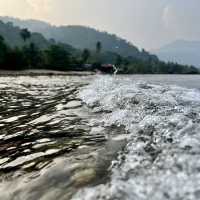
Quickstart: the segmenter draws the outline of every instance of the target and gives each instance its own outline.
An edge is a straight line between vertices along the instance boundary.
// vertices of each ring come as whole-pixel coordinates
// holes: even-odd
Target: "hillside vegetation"
[[[29,69],[40,69],[63,70],[65,71],[70,70],[98,70],[102,64],[109,63],[116,65],[119,73],[139,73],[143,74],[148,73],[168,73],[172,74],[176,73],[183,74],[189,74],[200,73],[195,67],[191,66],[181,65],[174,63],[167,63],[159,61],[157,57],[149,54],[145,51],[139,52],[137,57],[135,56],[124,56],[121,54],[111,51],[106,50],[102,42],[97,40],[92,50],[87,48],[81,49],[77,49],[68,44],[59,42],[54,39],[47,39],[40,33],[31,32],[27,29],[22,29],[10,22],[4,23],[0,20],[0,69],[14,70]],[[90,64],[90,68],[87,68],[88,64]],[[149,55],[146,57],[143,55]]]
[[[125,57],[131,57],[146,60],[150,58],[156,59],[156,56],[150,54],[144,50],[140,51],[139,49],[129,42],[119,37],[114,34],[110,34],[106,32],[102,32],[89,27],[81,26],[54,26],[45,22],[40,21],[36,20],[21,20],[16,18],[8,17],[0,17],[0,21],[1,20],[7,23],[7,22],[11,22],[16,25],[22,28],[27,28],[31,31],[40,33],[44,35],[48,39],[52,38],[59,42],[70,44],[74,47],[82,50],[86,48],[91,50],[95,50],[95,46],[97,41],[101,41],[103,47],[103,51],[108,51],[113,52]]]
[[[10,22],[4,23],[4,22],[0,20],[0,34],[8,45],[13,48],[16,47],[23,47],[25,44],[23,39],[20,34],[20,33],[22,29]],[[26,44],[34,43],[38,48],[42,49],[46,49],[52,45],[57,43],[53,40],[49,40],[45,38],[42,34],[34,32],[32,32],[30,37],[29,40],[27,40]],[[71,45],[63,44],[65,43],[60,43],[65,49],[71,52],[75,51],[75,50]]]

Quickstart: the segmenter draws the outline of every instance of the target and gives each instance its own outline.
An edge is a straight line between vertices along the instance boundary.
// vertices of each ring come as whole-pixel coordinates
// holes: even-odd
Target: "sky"
[[[0,16],[12,16],[27,19],[37,19],[46,21],[58,25],[84,25],[96,28],[96,29],[116,34],[128,40],[138,47],[148,49],[146,50],[156,49],[166,44],[178,39],[191,40],[200,40],[200,28],[199,24],[200,14],[199,10],[200,8],[200,0],[0,0]]]

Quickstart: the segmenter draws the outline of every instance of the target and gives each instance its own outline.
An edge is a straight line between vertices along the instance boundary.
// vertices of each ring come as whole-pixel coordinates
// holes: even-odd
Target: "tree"
[[[91,54],[89,50],[88,49],[84,49],[81,56],[82,58],[82,62],[85,63],[86,63],[89,58]]]
[[[67,70],[69,66],[71,63],[69,51],[68,53],[62,46],[58,45],[52,45],[46,50],[45,55],[46,53],[46,64],[48,68],[58,70]]]
[[[29,43],[31,44],[27,47],[28,46],[23,47],[23,51],[26,61],[28,67],[31,68],[38,68],[41,64],[41,59],[42,61],[41,54],[41,53],[37,46],[33,43]]]
[[[102,48],[102,44],[99,40],[96,44],[96,52],[99,54],[101,52]]]
[[[22,29],[20,33],[21,36],[24,41],[25,43],[27,39],[28,40],[31,36],[31,34],[28,29]]]
[[[22,50],[16,47],[15,49],[11,49],[7,52],[6,57],[5,63],[6,69],[13,70],[19,70],[24,69],[28,66],[27,65],[25,61],[24,55]]]
[[[0,34],[0,68],[6,67],[3,65],[5,64],[6,56],[8,49],[7,45],[5,43],[4,39]]]
[[[116,66],[120,66],[122,64],[123,60],[121,56],[119,55],[118,55],[115,62]]]

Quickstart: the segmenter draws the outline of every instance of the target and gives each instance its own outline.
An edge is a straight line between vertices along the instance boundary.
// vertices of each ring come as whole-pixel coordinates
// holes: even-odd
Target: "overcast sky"
[[[43,20],[59,25],[61,24],[70,25],[77,24],[90,26],[101,30],[105,30],[109,32],[114,33],[127,39],[137,46],[146,48],[147,50],[157,48],[172,41],[177,39],[196,40],[200,40],[200,27],[199,23],[200,15],[200,0],[0,0],[0,15],[6,15],[24,18],[31,18]]]

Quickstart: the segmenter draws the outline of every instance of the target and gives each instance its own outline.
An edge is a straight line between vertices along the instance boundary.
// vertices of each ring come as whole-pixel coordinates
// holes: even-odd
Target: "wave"
[[[142,81],[134,81],[128,77],[98,76],[91,84],[87,86],[80,92],[79,96],[94,112],[101,113],[99,120],[106,126],[124,126],[129,135],[128,142],[124,151],[120,152],[117,160],[113,161],[111,168],[112,175],[108,183],[86,188],[79,191],[72,199],[77,200],[104,199],[109,200],[113,199],[134,200],[150,200],[185,199],[189,200],[200,199],[200,92],[195,89],[188,89],[181,87],[162,84],[153,84]]]

